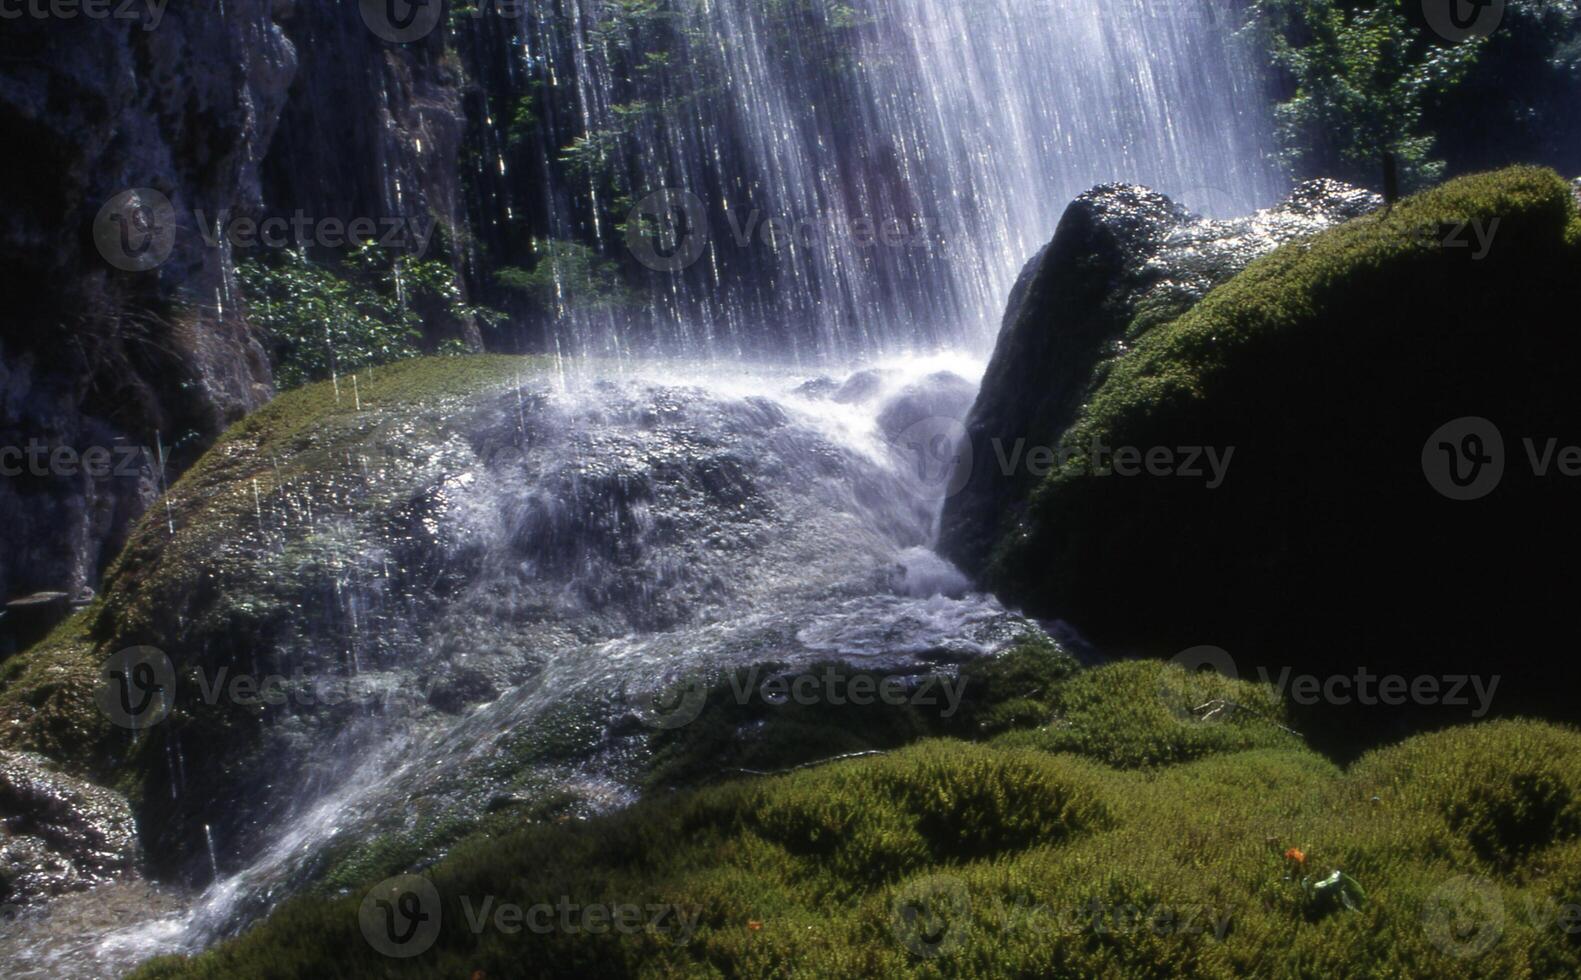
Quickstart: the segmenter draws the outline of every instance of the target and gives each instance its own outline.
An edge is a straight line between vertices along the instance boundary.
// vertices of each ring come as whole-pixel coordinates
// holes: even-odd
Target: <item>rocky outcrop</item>
[[[1072,422],[1104,360],[1118,356],[1151,327],[1183,313],[1212,289],[1275,248],[1377,208],[1383,202],[1375,195],[1331,180],[1302,183],[1279,205],[1236,220],[1213,220],[1193,215],[1163,195],[1135,185],[1106,184],[1082,195],[1069,206],[1051,243],[1027,265],[1012,292],[997,346],[966,427],[972,451],[961,458],[971,475],[958,474],[954,483],[963,489],[945,506],[940,549],[968,570],[981,570],[999,533],[1014,522],[1035,481],[1028,473],[1003,465],[1019,439],[1023,446],[1048,446]]]
[[[8,307],[0,332],[0,447],[65,447],[79,455],[99,446],[117,458],[107,474],[88,474],[80,464],[12,463],[0,488],[0,599],[47,589],[75,593],[93,587],[131,519],[146,506],[157,483],[156,444],[173,449],[184,462],[198,443],[270,395],[268,361],[227,295],[226,258],[194,232],[191,215],[261,205],[259,169],[293,76],[296,54],[275,21],[275,0],[228,2],[225,18],[170,6],[157,21],[83,17],[66,23],[34,18],[8,19],[0,68],[0,123],[8,148],[0,177],[0,272]],[[175,226],[168,259],[141,272],[119,268],[97,248],[94,227],[102,206],[133,187],[149,189],[168,199]]]
[[[0,904],[14,905],[87,888],[133,871],[137,857],[137,836],[132,811],[126,799],[117,793],[56,771],[48,761],[36,754],[0,751]]]
[[[1561,315],[1581,261],[1581,223],[1570,185],[1548,170],[1518,168],[1455,181],[1271,254],[1220,286],[1186,313],[1116,342],[1116,356],[1076,383],[1084,391],[1054,441],[1074,455],[1032,476],[1033,494],[1019,517],[993,535],[983,583],[1037,615],[1063,618],[1105,652],[1169,656],[1206,643],[1231,651],[1243,675],[1255,667],[1354,680],[1360,674],[1462,679],[1457,701],[1448,687],[1384,702],[1359,699],[1354,685],[1330,722],[1389,736],[1421,710],[1435,723],[1466,720],[1474,712],[1559,711],[1581,674],[1565,650],[1573,633],[1553,574],[1581,545],[1570,511],[1574,482],[1561,464],[1581,416],[1573,375],[1581,344]],[[1016,382],[1062,371],[1056,363],[1003,365],[984,385],[973,420],[1012,418],[1031,388]],[[993,528],[996,514],[962,510],[982,497],[963,494],[952,501],[956,527]],[[1464,683],[1472,675],[1498,688],[1494,704],[1478,706]],[[1230,463],[1214,480],[1212,456]]]
[[[462,241],[457,160],[463,121],[458,70],[445,61],[443,30],[417,44],[390,45],[366,29],[356,4],[295,4],[285,0],[228,0],[223,13],[174,5],[138,19],[77,17],[68,23],[29,17],[7,20],[0,47],[0,127],[9,149],[0,165],[0,281],[8,314],[0,324],[0,449],[1,485],[0,602],[42,591],[89,594],[124,541],[130,522],[228,425],[274,393],[267,353],[238,300],[232,270],[246,250],[212,243],[215,227],[233,219],[304,215],[311,220],[404,219]],[[117,251],[116,232],[135,235],[144,220],[169,230],[162,261],[128,262]],[[0,657],[26,643],[0,617]],[[111,453],[113,464],[90,471],[80,461],[91,449]],[[72,454],[67,464],[50,459],[62,447]],[[476,328],[460,327],[475,347]],[[118,196],[137,189],[133,205]]]

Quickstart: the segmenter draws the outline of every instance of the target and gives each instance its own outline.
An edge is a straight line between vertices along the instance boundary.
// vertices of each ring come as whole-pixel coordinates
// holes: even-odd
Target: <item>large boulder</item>
[[[1300,185],[1279,205],[1236,220],[1214,220],[1194,215],[1162,194],[1135,185],[1105,184],[1078,197],[1067,209],[1050,244],[1027,265],[1012,291],[999,340],[966,425],[972,451],[960,456],[971,475],[958,474],[954,483],[962,489],[945,507],[939,549],[966,568],[981,571],[998,536],[1016,520],[1035,482],[1027,472],[1003,464],[1019,439],[1024,446],[1047,445],[1074,420],[1104,362],[1124,352],[1146,330],[1187,310],[1212,289],[1273,249],[1380,207],[1378,196],[1335,181],[1319,180]]]
[[[1520,168],[1460,180],[1276,251],[1253,264],[1180,317],[1154,326],[1090,378],[1072,422],[1053,437],[1070,455],[1038,477],[1027,510],[989,535],[992,558],[980,568],[987,583],[1037,614],[1064,618],[1105,651],[1168,656],[1205,643],[1230,650],[1240,668],[1355,677],[1359,671],[1440,679],[1437,694],[1410,695],[1406,704],[1351,705],[1360,728],[1389,733],[1417,707],[1432,706],[1436,718],[1461,721],[1476,710],[1566,709],[1574,690],[1576,633],[1562,573],[1581,542],[1573,515],[1575,446],[1581,443],[1581,390],[1573,383],[1581,340],[1562,314],[1581,263],[1581,224],[1569,185],[1547,170]],[[1028,387],[1006,387],[1003,372],[986,383],[974,420],[1011,418]],[[992,529],[996,513],[961,513],[978,499],[964,494],[952,503],[956,522]],[[1481,705],[1456,675],[1477,676],[1498,690],[1491,705]],[[1156,472],[1130,465],[1156,449],[1175,467]],[[1016,366],[1027,377],[1070,370],[1051,363]],[[1206,465],[1211,451],[1231,460],[1216,483]],[[1181,477],[1188,453],[1203,475]],[[1001,428],[991,434],[1011,440],[1028,432]]]

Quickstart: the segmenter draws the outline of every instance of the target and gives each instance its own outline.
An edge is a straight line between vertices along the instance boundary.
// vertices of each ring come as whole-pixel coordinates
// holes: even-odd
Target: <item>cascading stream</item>
[[[15,976],[97,976],[161,952],[195,950],[237,931],[319,875],[358,840],[483,811],[498,797],[570,787],[595,811],[632,801],[635,743],[617,735],[643,690],[767,658],[793,665],[835,658],[917,671],[990,652],[1037,628],[978,593],[928,550],[942,497],[935,444],[907,436],[919,423],[964,416],[1015,274],[1052,233],[1067,200],[1099,181],[1145,182],[1211,214],[1249,210],[1278,194],[1254,68],[1234,44],[1228,9],[1132,0],[858,0],[854,7],[733,0],[677,0],[664,23],[620,24],[604,0],[535,0],[508,18],[493,7],[456,29],[494,59],[471,194],[484,240],[509,253],[515,223],[529,219],[549,241],[621,248],[621,224],[648,194],[675,187],[700,200],[706,240],[696,262],[675,273],[630,266],[644,287],[617,304],[591,290],[583,252],[548,244],[561,302],[547,350],[599,358],[559,384],[533,379],[422,420],[387,409],[361,462],[347,456],[343,502],[365,502],[409,476],[432,508],[397,538],[303,489],[264,487],[254,530],[236,544],[273,563],[318,561],[336,569],[324,600],[336,623],[304,625],[305,661],[349,654],[357,672],[393,692],[326,736],[294,716],[268,731],[269,787],[284,803],[214,818],[216,882],[142,922],[94,931],[92,943],[23,942],[0,952]],[[565,729],[578,733],[575,750],[539,763],[524,745]],[[422,587],[390,571],[413,546],[426,549]],[[703,367],[680,369],[638,356],[658,351]],[[881,371],[852,373],[855,365],[904,356]],[[747,371],[737,358],[801,366]],[[192,767],[177,751],[172,773]]]

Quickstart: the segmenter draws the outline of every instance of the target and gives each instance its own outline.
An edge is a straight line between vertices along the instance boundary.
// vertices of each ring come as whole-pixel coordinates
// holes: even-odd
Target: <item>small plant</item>
[[[237,274],[251,321],[267,333],[277,384],[283,389],[422,354],[432,317],[493,324],[501,315],[463,302],[452,270],[443,262],[401,255],[392,258],[372,242],[360,246],[335,265],[316,262],[302,250],[286,251],[273,261],[251,260],[239,264]],[[454,352],[453,342],[443,352]]]

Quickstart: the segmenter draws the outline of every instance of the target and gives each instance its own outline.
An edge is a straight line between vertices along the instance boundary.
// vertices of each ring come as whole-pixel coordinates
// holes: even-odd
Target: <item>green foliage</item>
[[[1386,152],[1397,160],[1402,187],[1409,192],[1444,178],[1446,149],[1479,167],[1542,155],[1557,163],[1566,137],[1551,130],[1568,128],[1568,108],[1576,94],[1581,53],[1581,12],[1567,0],[1508,0],[1494,35],[1451,44],[1436,36],[1411,6],[1398,0],[1255,0],[1249,11],[1248,29],[1285,77],[1291,93],[1277,108],[1278,132],[1286,164],[1297,177],[1336,177],[1376,187]],[[1489,141],[1510,143],[1514,153],[1505,157],[1477,145]]]
[[[1287,72],[1294,82],[1294,93],[1277,110],[1279,133],[1287,166],[1300,177],[1331,176],[1376,186],[1386,152],[1397,159],[1402,185],[1410,190],[1442,179],[1445,163],[1432,158],[1434,137],[1423,129],[1423,114],[1430,101],[1453,89],[1465,77],[1484,41],[1478,38],[1453,47],[1431,44],[1395,3],[1346,4],[1335,0],[1257,0],[1252,9],[1253,21],[1271,51],[1275,65]]]
[[[266,331],[272,349],[276,382],[282,389],[420,355],[424,348],[426,314],[496,322],[499,314],[463,303],[453,272],[444,262],[390,254],[372,241],[356,248],[334,267],[314,262],[301,250],[287,250],[271,261],[249,260],[238,265],[238,277],[251,321]]]
[[[611,311],[625,308],[633,302],[632,295],[624,283],[618,265],[604,258],[592,247],[576,242],[552,239],[533,239],[532,246],[537,261],[531,269],[508,267],[496,271],[496,280],[500,285],[528,296],[542,309],[559,313],[571,308],[583,311]]]
[[[1482,976],[1574,975],[1581,966],[1581,946],[1559,926],[1558,909],[1581,899],[1581,839],[1569,818],[1523,823],[1513,864],[1485,860],[1457,822],[1463,801],[1504,801],[1484,810],[1492,827],[1502,813],[1534,799],[1525,776],[1541,771],[1573,791],[1581,774],[1581,732],[1520,721],[1488,724],[1415,738],[1340,770],[1292,740],[1143,770],[1119,769],[1067,754],[943,740],[927,741],[891,754],[650,800],[626,811],[576,824],[527,822],[473,836],[427,873],[441,899],[441,933],[434,948],[410,960],[385,959],[362,940],[358,922],[361,887],[340,898],[298,897],[249,933],[194,958],[165,958],[142,967],[139,978],[212,977],[496,976],[1143,977]],[[490,895],[497,903],[662,903],[679,909],[687,925],[599,935],[556,928],[543,935],[471,928],[466,915]],[[1068,681],[1124,699],[1169,702],[1169,667],[1130,663],[1105,666]],[[1465,956],[1449,896],[1464,875],[1500,903],[1491,945]],[[1284,851],[1302,849],[1302,868],[1292,872]],[[1093,713],[1122,717],[1123,705],[1111,704]]]

